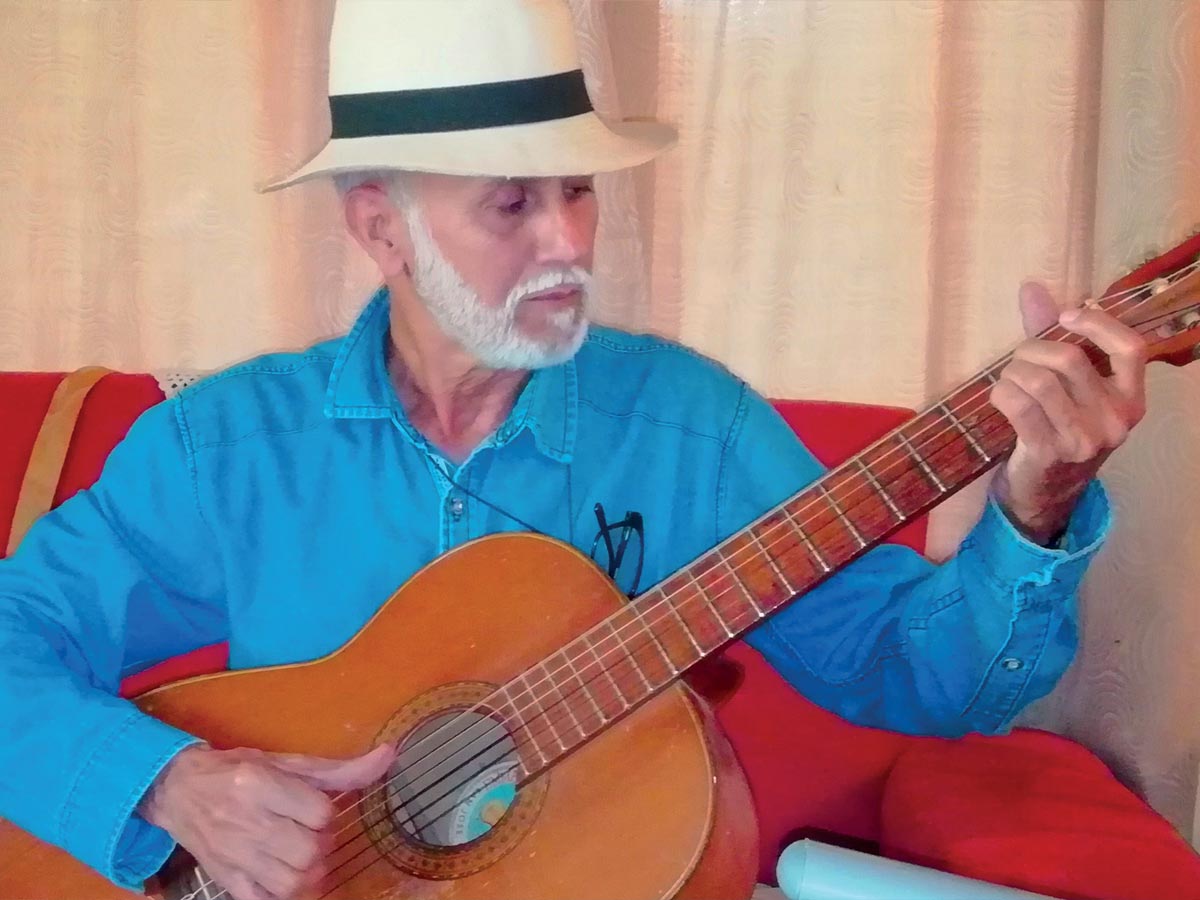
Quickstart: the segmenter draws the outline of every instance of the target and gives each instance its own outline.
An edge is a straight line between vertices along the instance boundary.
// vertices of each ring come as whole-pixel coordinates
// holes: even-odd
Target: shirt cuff
[[[137,710],[114,728],[82,766],[59,819],[63,848],[120,886],[141,891],[144,881],[160,869],[176,845],[168,833],[134,814],[135,808],[163,768],[184,748],[200,741],[196,738]]]
[[[1099,480],[1091,480],[1079,498],[1057,547],[1045,547],[1031,541],[1017,529],[990,493],[982,516],[968,538],[984,572],[998,585],[1010,587],[1020,581],[1044,586],[1054,582],[1069,590],[1074,590],[1080,582],[1090,560],[1104,543],[1112,524],[1111,505],[1106,491]]]

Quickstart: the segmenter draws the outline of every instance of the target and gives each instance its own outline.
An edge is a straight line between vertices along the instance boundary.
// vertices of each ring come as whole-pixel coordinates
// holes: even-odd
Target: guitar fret
[[[874,489],[881,497],[898,522],[904,522],[906,518],[892,498],[879,481],[871,470],[860,457],[856,457],[855,460],[859,468]]]
[[[600,720],[601,725],[608,725],[608,717],[600,707],[592,693],[592,689],[588,688],[588,683],[584,680],[583,675],[575,666],[575,660],[574,656],[570,656],[564,653],[560,654],[566,661],[566,665],[570,666],[571,673],[580,684],[580,688],[587,697]]]
[[[581,674],[575,666],[574,659],[565,652],[559,654],[567,663],[575,679],[579,682],[581,690],[593,707],[602,725],[608,722],[608,718],[603,711],[593,695],[587,681],[583,678]]]
[[[907,437],[901,432],[897,432],[898,438],[928,480],[937,488],[940,493],[944,493],[948,490],[928,463],[912,445]]]
[[[787,590],[790,595],[794,595],[798,593],[792,586],[784,573],[773,558],[757,534],[751,529],[746,530],[755,544],[757,544],[773,572]]]
[[[535,694],[524,673],[520,677],[525,689],[533,700],[533,704],[537,709],[540,716],[546,720],[550,732],[554,739],[559,745],[560,749],[564,751],[567,749],[567,745],[562,739],[555,724],[543,705],[540,697]]]
[[[198,880],[199,887],[202,892],[204,900],[216,900],[210,889],[214,884],[212,880],[208,878],[203,869],[198,865],[194,867],[194,872]],[[195,897],[194,893],[188,896]]]
[[[962,435],[974,452],[986,462],[991,462],[991,457],[971,433],[965,425],[950,409],[945,403],[941,403],[938,407]]]
[[[646,633],[650,636],[651,640],[665,661],[673,676],[678,675],[679,671],[655,632],[646,621],[637,603],[632,601],[629,606],[637,617]]]
[[[507,687],[500,689],[503,691],[507,706],[512,709],[513,719],[526,733],[529,744],[538,755],[541,765],[546,765],[549,759],[540,746],[530,725],[520,713],[513,698],[509,696]],[[526,686],[526,690],[532,697],[532,693]]]
[[[566,709],[568,715],[579,734],[581,739],[587,739],[588,733],[583,727],[562,689],[554,680],[545,666],[545,659],[538,666],[547,682],[552,686],[559,699],[556,703]]]
[[[612,686],[615,694],[623,705],[622,712],[630,708],[630,703],[623,691],[620,688],[618,683],[603,662],[597,653],[593,644],[585,636],[584,641],[597,664]]]
[[[825,488],[823,484],[817,484],[818,489],[824,497],[826,501],[834,510],[840,520],[862,548],[866,547],[867,543],[859,531],[854,525],[829,491]]]
[[[831,567],[809,536],[795,519],[785,505],[781,509],[788,520],[804,542],[810,554],[818,563],[826,574],[831,571]]]
[[[705,652],[697,640],[694,634],[680,614],[674,603],[668,598],[663,598],[665,603],[678,622],[683,631],[699,656],[704,656]]]
[[[638,663],[635,656],[629,652],[628,648],[624,641],[610,622],[606,620],[606,624],[610,632],[616,637],[627,657],[630,661],[633,668],[641,679],[647,691],[653,691],[653,687]]]
[[[764,618],[767,614],[759,605],[753,595],[740,578],[736,570],[725,557],[719,546],[716,550],[716,555],[731,577],[759,618]],[[785,585],[794,593],[794,589],[784,580]]]
[[[725,632],[727,637],[732,638],[736,632],[731,630],[729,626],[713,603],[704,589],[691,573],[690,570],[687,570],[688,577],[697,588],[702,599],[717,621]]]

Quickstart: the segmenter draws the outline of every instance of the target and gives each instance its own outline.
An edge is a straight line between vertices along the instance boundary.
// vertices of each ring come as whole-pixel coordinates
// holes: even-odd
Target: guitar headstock
[[[1200,359],[1200,233],[1167,253],[1150,261],[1116,283],[1102,297],[1090,304],[1106,310],[1143,335],[1149,346],[1150,358],[1181,366]]]

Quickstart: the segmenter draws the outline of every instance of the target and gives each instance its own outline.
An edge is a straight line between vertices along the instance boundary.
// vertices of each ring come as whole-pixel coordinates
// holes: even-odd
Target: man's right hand
[[[285,900],[316,884],[323,873],[324,856],[332,850],[320,833],[333,821],[334,804],[324,791],[342,791],[364,787],[383,776],[395,757],[395,748],[385,744],[357,758],[340,760],[239,749],[220,751],[201,745],[185,748],[163,770],[138,807],[138,813],[150,823],[163,828],[192,854],[209,876],[236,900]]]

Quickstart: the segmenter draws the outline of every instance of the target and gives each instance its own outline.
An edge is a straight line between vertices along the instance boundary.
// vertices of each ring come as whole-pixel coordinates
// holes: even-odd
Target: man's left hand
[[[995,479],[993,490],[997,500],[1015,525],[1031,540],[1047,546],[1063,531],[1078,498],[1101,465],[1144,415],[1147,345],[1138,333],[1103,311],[1086,308],[1061,313],[1045,287],[1034,282],[1022,285],[1019,299],[1027,340],[1019,345],[991,391],[990,402],[1012,423],[1017,436],[1016,449]],[[1085,337],[1110,356],[1112,375],[1105,378],[1094,368],[1080,346],[1033,338],[1057,321],[1064,328]]]

